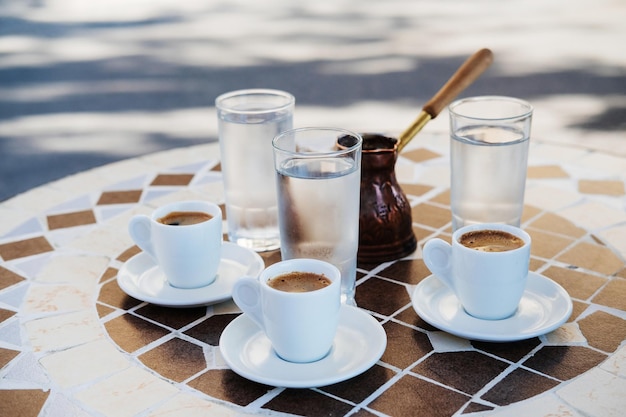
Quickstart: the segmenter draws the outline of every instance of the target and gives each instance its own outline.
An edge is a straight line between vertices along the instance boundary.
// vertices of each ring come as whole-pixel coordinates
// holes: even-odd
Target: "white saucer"
[[[466,313],[454,293],[434,275],[429,276],[418,284],[414,291],[412,298],[413,308],[422,319],[435,327],[457,336],[473,340],[483,341],[500,342],[523,340],[544,334],[556,329],[568,319],[572,311],[572,302],[567,292],[559,285],[553,281],[539,274],[530,272],[525,290],[516,313],[507,319],[497,320],[484,320],[473,317]]]
[[[264,268],[264,262],[258,254],[251,250],[230,242],[222,242],[222,256],[216,280],[208,286],[191,289],[184,289],[173,287],[169,285],[164,274],[149,255],[143,252],[134,256],[126,262],[118,272],[117,281],[122,290],[130,296],[143,301],[167,307],[191,307],[208,305],[227,300],[232,296],[232,289],[236,280],[243,276],[249,276],[256,277]]]
[[[234,372],[250,380],[273,386],[292,388],[310,388],[328,385],[346,380],[364,372],[374,365],[381,357],[386,347],[387,340],[385,331],[373,317],[364,311],[352,306],[342,305],[339,324],[333,347],[328,355],[319,361],[304,364],[288,362],[278,357],[271,347],[271,343],[262,330],[245,314],[240,315],[227,326],[220,337],[219,345],[222,356]]]

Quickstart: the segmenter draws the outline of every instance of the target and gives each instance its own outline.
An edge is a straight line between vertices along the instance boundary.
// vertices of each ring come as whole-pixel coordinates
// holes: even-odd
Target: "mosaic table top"
[[[450,238],[448,138],[434,133],[416,140],[403,152],[395,169],[399,180],[411,202],[415,232],[420,244],[415,253],[401,260],[375,265],[359,264],[356,303],[380,322],[389,340],[383,356],[369,371],[346,381],[315,389],[286,389],[263,385],[240,377],[226,366],[217,346],[222,330],[241,313],[231,301],[207,307],[172,309],[145,303],[127,296],[117,285],[116,274],[126,260],[139,252],[125,230],[130,217],[171,201],[200,198],[224,204],[217,144],[173,150],[108,165],[37,188],[0,204],[0,416],[227,416],[254,415],[361,416],[458,415],[523,416],[527,415],[618,416],[626,406],[626,201],[626,160],[609,154],[534,141],[531,146],[523,226],[533,238],[531,269],[565,287],[573,301],[573,313],[566,323],[548,334],[517,342],[491,343],[468,340],[445,333],[423,321],[412,308],[410,297],[416,285],[430,275],[421,258],[421,245],[431,237]],[[280,259],[279,252],[263,253],[266,266]]]

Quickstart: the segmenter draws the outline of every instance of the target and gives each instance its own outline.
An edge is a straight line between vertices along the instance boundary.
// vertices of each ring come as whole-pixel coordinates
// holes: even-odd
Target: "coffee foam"
[[[508,232],[499,230],[478,230],[465,233],[459,238],[459,243],[468,248],[486,252],[502,252],[517,249],[524,245],[524,241],[520,238]]]

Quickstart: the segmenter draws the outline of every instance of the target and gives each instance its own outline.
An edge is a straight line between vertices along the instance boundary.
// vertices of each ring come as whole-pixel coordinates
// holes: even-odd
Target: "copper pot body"
[[[417,240],[412,229],[412,217],[410,204],[397,181],[395,173],[395,166],[397,158],[397,139],[378,134],[363,134],[362,162],[361,166],[359,236],[358,261],[366,263],[377,263],[399,259],[414,252],[417,246]]]

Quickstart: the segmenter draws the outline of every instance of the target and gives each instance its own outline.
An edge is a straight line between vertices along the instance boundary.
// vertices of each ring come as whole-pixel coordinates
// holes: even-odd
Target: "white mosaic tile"
[[[102,338],[103,336],[103,330],[98,318],[93,311],[81,311],[36,319],[24,323],[24,329],[34,352],[47,352],[78,345]]]
[[[555,330],[541,337],[545,342],[545,343],[554,345],[575,344],[579,344],[583,345],[586,341],[586,339],[582,333],[577,323],[566,323]]]
[[[530,187],[527,187],[525,193],[525,204],[535,206],[546,210],[553,211],[570,205],[581,200],[581,196],[573,191],[569,191],[553,187],[539,186],[534,186]]]
[[[241,416],[241,414],[232,408],[228,408],[222,405],[214,403],[185,394],[179,394],[147,415],[149,417],[177,417],[183,415],[186,417],[204,417],[208,416],[215,417],[222,417]]]
[[[586,415],[597,417],[622,417],[626,404],[626,380],[618,377],[601,369],[596,368],[584,374],[556,392],[566,402],[579,410]]]
[[[68,285],[42,285],[32,284],[29,289],[21,309],[23,313],[27,314],[65,312],[88,309],[93,305],[92,296],[93,291],[87,291],[80,287]]]
[[[113,219],[104,226],[96,228],[89,233],[74,240],[66,246],[86,252],[104,254],[108,256],[115,257],[134,244],[127,232],[127,225],[130,218],[130,212]]]
[[[21,346],[21,331],[20,327],[19,320],[15,319],[10,321],[11,322],[5,323],[0,328],[0,339],[1,345],[7,348],[11,346],[18,348]],[[20,350],[18,349],[12,349],[15,350]]]
[[[429,339],[433,347],[434,351],[439,352],[449,352],[464,351],[471,350],[472,346],[470,341],[466,339],[458,337],[442,331],[432,331],[428,333]]]
[[[478,413],[477,416],[502,417],[520,417],[529,416],[562,417],[584,417],[577,411],[561,401],[553,395],[545,395],[538,398],[529,400],[501,408],[495,411],[491,411],[483,413]]]
[[[622,259],[626,260],[626,225],[597,232],[597,235],[605,242],[620,254],[621,254]]]
[[[106,257],[94,255],[85,255],[61,254],[57,256],[53,256],[36,277],[36,281],[42,283],[69,283],[79,285],[91,284],[95,285],[106,269],[109,261]]]
[[[55,206],[64,202],[69,198],[76,195],[71,189],[65,191],[57,189],[52,186],[46,185],[48,186],[37,187],[15,197],[3,203],[3,207],[16,209],[25,214],[35,215],[34,214]]]
[[[626,213],[622,210],[617,210],[595,202],[587,202],[557,211],[557,214],[569,220],[579,226],[592,231],[601,228],[603,228],[623,222],[626,222]]]
[[[599,152],[593,152],[580,160],[581,166],[608,173],[615,175],[622,175],[626,174],[626,160],[625,158],[608,154]]]
[[[102,339],[96,341],[51,354],[40,359],[40,362],[53,380],[64,388],[68,388],[83,384],[88,382],[120,371],[129,367],[131,364],[122,353],[118,350],[107,340]]]
[[[600,367],[605,370],[623,378],[626,378],[626,346],[623,346],[615,352],[612,356],[603,363]]]
[[[50,388],[50,380],[40,365],[35,355],[31,352],[24,352],[18,357],[16,361],[12,362],[8,371],[3,377],[14,382],[22,382],[26,384],[26,386],[39,387],[46,389]]]
[[[81,402],[107,416],[130,417],[146,409],[150,408],[175,395],[179,391],[176,387],[146,371],[135,367],[131,367],[106,379],[96,383],[79,392],[74,396]]]
[[[429,185],[435,187],[444,187],[448,188],[450,185],[450,171],[449,167],[440,165],[438,166],[434,166],[424,167],[424,170],[418,172],[417,177],[417,181],[421,184]]]
[[[44,408],[40,414],[41,417],[56,417],[60,416],[67,417],[92,417],[93,415],[79,407],[77,404],[73,403],[71,399],[59,392],[53,391],[48,399]]]

